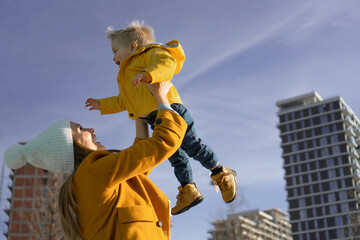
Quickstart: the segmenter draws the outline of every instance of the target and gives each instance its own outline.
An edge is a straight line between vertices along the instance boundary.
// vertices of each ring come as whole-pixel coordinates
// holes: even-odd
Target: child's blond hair
[[[129,26],[129,27],[118,30],[113,29],[112,27],[108,27],[106,31],[106,36],[107,38],[112,40],[116,39],[116,40],[120,41],[121,44],[129,45],[133,42],[136,42],[140,47],[154,42],[155,41],[154,30],[151,26],[148,25],[143,21],[134,20]]]

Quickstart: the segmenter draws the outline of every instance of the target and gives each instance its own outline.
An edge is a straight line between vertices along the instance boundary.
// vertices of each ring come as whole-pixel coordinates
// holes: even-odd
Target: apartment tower
[[[359,153],[358,146],[360,142],[360,122],[354,113],[341,97],[335,97],[323,100],[316,91],[301,95],[282,100],[277,102],[280,134],[283,153],[286,187],[289,207],[290,222],[292,226],[292,235],[294,240],[303,240],[307,239],[316,240],[339,239],[360,239],[359,226],[359,199],[360,186]]]
[[[59,189],[64,180],[65,174],[53,173],[27,164],[20,168],[12,171],[10,177],[12,181],[12,185],[8,186],[11,192],[11,197],[8,199],[10,203],[10,208],[4,210],[10,219],[6,223],[8,226],[8,231],[4,235],[10,240],[36,240],[40,239],[55,240],[60,240],[64,239],[60,223],[60,220],[58,210],[58,195]]]
[[[291,226],[287,217],[287,213],[282,212],[280,209],[274,208],[276,209],[262,210],[252,210],[228,215],[227,219],[216,221],[212,223],[214,229],[210,231],[211,237],[209,240],[265,240],[292,240],[291,233]]]

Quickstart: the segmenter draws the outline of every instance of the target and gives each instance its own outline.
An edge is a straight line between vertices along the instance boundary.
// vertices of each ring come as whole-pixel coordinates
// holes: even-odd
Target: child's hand
[[[90,107],[89,110],[101,110],[100,103],[99,99],[96,99],[90,98],[86,100],[86,104],[85,107]]]
[[[133,82],[133,84],[137,87],[142,83],[140,82],[145,82],[146,84],[147,80],[146,75],[143,73],[139,73],[134,77]]]

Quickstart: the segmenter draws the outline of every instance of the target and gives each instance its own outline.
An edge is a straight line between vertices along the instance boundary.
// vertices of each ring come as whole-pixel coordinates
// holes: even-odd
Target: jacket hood
[[[177,65],[174,73],[175,74],[179,73],[186,59],[184,51],[182,47],[179,42],[180,41],[174,40],[171,41],[166,43],[167,44],[158,43],[154,43],[147,45],[140,49],[140,52],[149,50],[150,49],[154,47],[160,47],[164,49],[170,53],[176,60]]]

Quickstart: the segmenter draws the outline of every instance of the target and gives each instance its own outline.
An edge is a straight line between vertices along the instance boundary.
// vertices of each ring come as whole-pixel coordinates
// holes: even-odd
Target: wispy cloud
[[[269,26],[251,26],[255,28],[259,27],[257,34],[244,39],[241,37],[236,38],[231,45],[232,47],[227,51],[216,54],[218,56],[202,62],[202,64],[197,66],[198,67],[191,70],[193,71],[184,77],[179,85],[183,85],[191,81],[205,72],[231,58],[268,41],[278,36],[282,37],[284,41],[299,40],[299,39],[308,37],[313,31],[323,23],[327,23],[330,18],[335,15],[345,11],[349,11],[349,7],[340,5],[333,1],[327,5],[320,1],[309,1],[296,11],[289,11],[286,16]],[[345,23],[348,27],[348,22]]]
[[[273,24],[269,27],[266,27],[258,32],[258,34],[247,39],[243,39],[235,41],[232,45],[234,47],[227,51],[221,54],[219,54],[217,58],[210,59],[209,61],[205,61],[204,64],[187,76],[182,80],[183,83],[187,83],[206,71],[230,58],[235,55],[241,54],[247,50],[270,39],[277,34],[279,34],[284,27],[290,22],[311,8],[314,4],[313,2],[309,2],[297,11],[289,14],[284,18]]]

